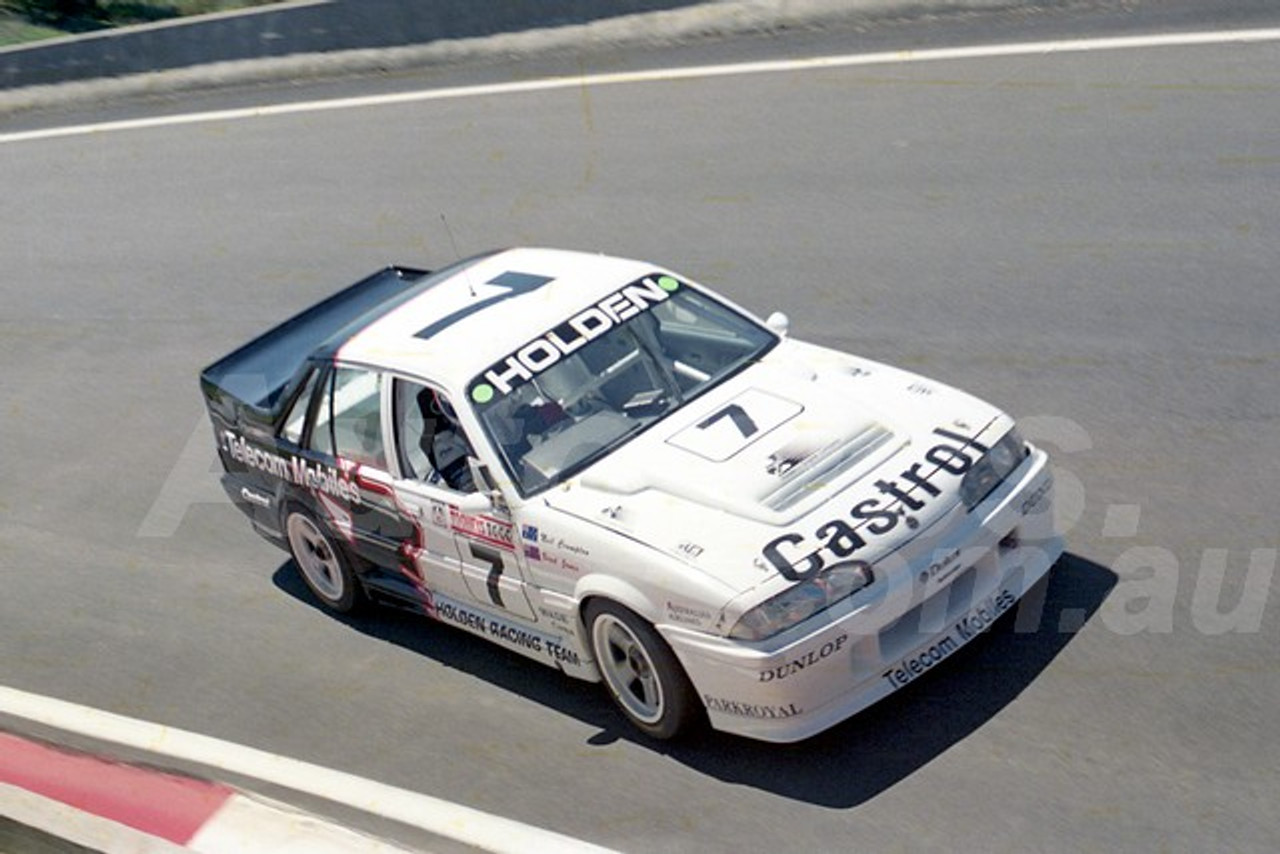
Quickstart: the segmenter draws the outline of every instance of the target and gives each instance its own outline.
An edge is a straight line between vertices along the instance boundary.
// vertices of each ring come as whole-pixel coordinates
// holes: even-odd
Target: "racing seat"
[[[423,388],[415,398],[423,421],[422,433],[419,439],[419,446],[434,470],[425,474],[421,479],[431,482],[442,482],[450,488],[459,491],[470,492],[475,490],[470,471],[469,461],[472,451],[469,444],[456,423],[443,409],[435,392],[428,388]]]

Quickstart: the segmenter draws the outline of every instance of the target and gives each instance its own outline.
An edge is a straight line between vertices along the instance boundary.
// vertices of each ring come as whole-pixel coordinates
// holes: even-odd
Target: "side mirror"
[[[780,337],[786,337],[789,330],[789,319],[787,315],[780,311],[775,311],[769,315],[765,322],[766,327]]]
[[[459,504],[459,509],[469,513],[484,513],[492,511],[496,507],[506,507],[501,492],[494,482],[488,465],[471,455],[468,459],[469,471],[476,491],[467,494]]]
[[[457,502],[458,509],[467,514],[483,514],[492,511],[494,506],[493,501],[486,492],[472,492],[464,495]]]
[[[467,461],[472,481],[477,491],[484,493],[491,493],[497,490],[488,466],[475,456],[468,456]]]

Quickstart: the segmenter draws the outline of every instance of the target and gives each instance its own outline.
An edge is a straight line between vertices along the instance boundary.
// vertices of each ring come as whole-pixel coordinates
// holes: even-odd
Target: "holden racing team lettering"
[[[828,565],[828,558],[845,559],[866,546],[871,538],[885,536],[903,522],[913,529],[920,524],[911,513],[922,510],[930,499],[940,496],[943,491],[928,479],[939,470],[958,476],[965,474],[989,448],[974,439],[944,428],[935,428],[933,434],[947,440],[928,448],[922,461],[914,462],[894,479],[877,479],[874,485],[880,496],[863,499],[852,505],[845,516],[833,518],[819,525],[810,537],[792,531],[778,536],[762,548],[763,558],[785,578],[794,581],[809,580]]]
[[[311,462],[294,454],[288,457],[256,447],[231,430],[222,430],[222,447],[235,461],[297,486],[312,490],[357,505],[361,504],[363,500],[358,486],[336,468]]]
[[[438,594],[435,603],[435,616],[442,621],[450,623],[509,647],[530,651],[549,659],[552,663],[576,667],[582,666],[581,657],[575,649],[565,646],[561,640],[517,625]]]
[[[625,286],[575,315],[543,335],[529,342],[485,371],[471,386],[470,395],[474,402],[483,405],[531,380],[566,356],[617,326],[646,311],[653,305],[666,301],[682,284],[670,275],[652,275]]]

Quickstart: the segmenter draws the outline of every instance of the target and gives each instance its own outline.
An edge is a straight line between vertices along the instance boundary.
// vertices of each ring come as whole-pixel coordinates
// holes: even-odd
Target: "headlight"
[[[815,577],[799,583],[750,610],[742,616],[729,633],[730,637],[743,640],[760,640],[776,634],[796,624],[865,588],[873,582],[874,574],[870,566],[863,561],[849,561],[836,564],[821,571]]]
[[[1011,430],[965,474],[960,487],[961,498],[966,508],[971,510],[983,500],[1018,467],[1029,452],[1025,442],[1015,429]]]

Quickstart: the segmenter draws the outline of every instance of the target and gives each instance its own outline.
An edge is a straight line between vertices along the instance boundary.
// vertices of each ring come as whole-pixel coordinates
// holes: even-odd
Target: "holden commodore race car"
[[[905,371],[793,339],[781,312],[763,320],[677,273],[637,261],[549,249],[514,249],[471,258],[435,272],[389,267],[313,306],[211,365],[200,377],[230,497],[263,536],[288,550],[313,596],[337,613],[371,600],[407,607],[583,680],[602,681],[623,715],[648,736],[667,739],[701,724],[765,741],[796,741],[824,730],[922,676],[982,632],[1048,573],[1063,549],[1052,520],[1052,481],[1046,454],[1021,439],[1010,416],[966,394]]]

